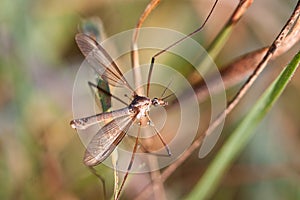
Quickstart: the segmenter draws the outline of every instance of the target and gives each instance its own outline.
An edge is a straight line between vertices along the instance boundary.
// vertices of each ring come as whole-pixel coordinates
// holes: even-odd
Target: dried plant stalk
[[[134,74],[133,75],[135,86],[139,88],[136,89],[137,94],[142,95],[144,95],[144,92],[142,87],[138,87],[140,86],[142,82],[141,77],[141,72],[139,66],[139,61],[138,48],[137,41],[139,33],[139,29],[140,29],[143,23],[149,15],[155,8],[158,4],[159,4],[160,0],[152,0],[147,6],[146,8],[140,17],[134,31],[132,39],[132,44],[131,59],[133,71]]]

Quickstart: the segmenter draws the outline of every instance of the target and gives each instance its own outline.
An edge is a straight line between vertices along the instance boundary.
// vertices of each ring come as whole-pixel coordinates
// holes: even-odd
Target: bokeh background
[[[84,148],[75,130],[71,129],[69,122],[72,118],[72,88],[76,73],[83,59],[75,43],[74,38],[81,20],[90,17],[97,16],[101,18],[108,37],[117,33],[133,28],[148,2],[144,0],[117,0],[113,1],[95,0],[53,0],[49,1],[25,0],[1,0],[0,5],[0,199],[101,199],[100,184],[82,163]],[[298,154],[300,150],[299,102],[300,92],[300,72],[298,71],[277,104],[258,129],[256,135],[227,174],[212,199],[300,199],[300,160]],[[279,32],[295,6],[296,1],[266,0],[255,1],[246,14],[235,28],[232,35],[216,61],[218,66],[222,66],[243,54],[271,43]],[[222,136],[211,154],[203,160],[198,159],[197,154],[191,156],[174,174],[166,183],[167,199],[180,199],[190,191],[233,128],[269,83],[290,60],[299,49],[299,44],[284,55],[272,62],[243,101],[228,119]],[[213,2],[201,0],[163,0],[145,22],[144,26],[153,26],[173,29],[187,34],[199,26],[207,14]],[[213,15],[202,32],[193,37],[206,48],[229,17],[237,4],[237,1],[220,1]],[[106,177],[108,184],[112,184],[112,170],[101,165],[98,169]],[[229,98],[236,91],[237,87],[229,91]]]

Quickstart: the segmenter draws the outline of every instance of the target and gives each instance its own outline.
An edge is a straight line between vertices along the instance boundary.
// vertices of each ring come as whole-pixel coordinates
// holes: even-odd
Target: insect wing
[[[75,39],[78,46],[83,54],[87,59],[90,64],[103,80],[107,81],[110,85],[118,87],[120,86],[124,86],[128,88],[129,90],[133,91],[133,90],[128,83],[117,65],[105,50],[99,43],[89,36],[81,33],[80,33],[76,35]]]
[[[124,137],[129,128],[134,121],[135,117],[136,116],[125,116],[114,119],[110,122],[101,128],[95,136],[94,136],[89,144],[85,153],[84,160],[85,165],[90,166],[95,166],[99,164],[108,157]]]

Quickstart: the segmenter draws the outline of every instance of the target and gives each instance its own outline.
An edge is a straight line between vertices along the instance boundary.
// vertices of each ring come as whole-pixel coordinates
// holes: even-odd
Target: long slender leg
[[[132,154],[127,170],[125,174],[119,190],[117,193],[116,197],[115,195],[116,199],[115,197],[116,200],[119,199],[120,194],[127,178],[130,170],[131,170],[133,163],[134,159],[138,144],[138,142],[140,134],[140,126],[138,129],[138,134],[137,134],[134,146],[132,153]]]
[[[162,98],[161,100],[165,100],[170,97],[173,96],[175,96],[176,98],[175,93],[172,93]]]
[[[160,97],[160,98],[164,98],[163,97],[165,94],[167,90],[168,88],[169,90],[169,88],[173,81],[173,79],[172,77],[169,83],[168,83],[167,87],[166,86],[162,93]]]
[[[151,152],[151,151],[147,149],[147,147],[142,144],[144,143],[141,143],[140,139],[138,142],[138,148],[141,149],[142,152],[145,153],[150,154],[156,156],[165,157],[169,157],[169,155],[156,153],[155,152]],[[128,139],[133,139],[133,137],[135,141],[136,137],[127,135]]]
[[[172,155],[168,145],[166,143],[163,139],[163,138],[159,132],[155,127],[154,125],[153,127],[157,135],[164,146],[167,152],[168,156],[171,156]]]
[[[147,96],[149,95],[150,83],[152,73],[154,65],[155,59],[157,57],[171,48],[175,46],[182,41],[191,36],[197,33],[202,30],[205,25],[213,12],[218,2],[218,0],[215,0],[213,6],[208,15],[200,27],[194,31],[190,33],[184,37],[173,43],[166,48],[162,50],[157,53],[151,58],[151,62],[148,75],[147,86]]]
[[[168,156],[171,156],[172,155],[168,145],[166,143],[163,139],[163,138],[159,132],[156,128],[154,124],[151,120],[149,116],[147,115],[149,122],[148,122],[151,127],[153,128],[156,133],[156,135],[157,135],[164,146],[167,152]]]

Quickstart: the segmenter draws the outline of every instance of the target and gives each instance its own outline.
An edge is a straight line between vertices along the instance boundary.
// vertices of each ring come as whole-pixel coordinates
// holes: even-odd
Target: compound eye
[[[157,106],[159,103],[157,98],[155,98],[152,100],[152,104],[155,106]]]

